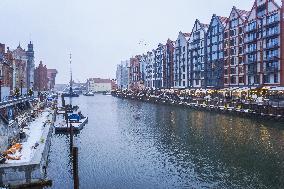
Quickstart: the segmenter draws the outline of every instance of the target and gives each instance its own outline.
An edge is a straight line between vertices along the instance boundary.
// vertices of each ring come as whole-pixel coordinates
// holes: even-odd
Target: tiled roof
[[[250,12],[245,10],[236,9],[236,10],[243,19],[246,19],[249,15]]]
[[[226,17],[217,16],[218,18],[224,26],[225,26],[228,20],[228,18]]]
[[[190,37],[191,33],[184,33],[182,34],[186,37]]]

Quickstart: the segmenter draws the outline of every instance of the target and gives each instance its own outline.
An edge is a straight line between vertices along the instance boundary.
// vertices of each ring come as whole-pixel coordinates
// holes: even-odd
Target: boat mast
[[[70,77],[71,75],[70,80],[70,91],[69,91],[71,95],[73,93],[73,89],[72,88],[73,84],[72,79],[72,64],[71,66],[72,60],[72,55],[70,52]]]

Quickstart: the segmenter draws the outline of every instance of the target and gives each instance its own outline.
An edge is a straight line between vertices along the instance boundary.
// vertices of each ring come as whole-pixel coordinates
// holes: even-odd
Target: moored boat
[[[85,93],[82,95],[87,96],[94,96],[94,93],[91,91]]]
[[[88,121],[88,117],[84,117],[86,118],[83,118],[78,121],[74,121],[70,120],[72,121],[67,125],[65,121],[63,121],[60,123],[54,126],[55,127],[55,131],[64,132],[70,131],[70,123],[72,126],[74,131],[78,131],[82,130],[84,126]]]

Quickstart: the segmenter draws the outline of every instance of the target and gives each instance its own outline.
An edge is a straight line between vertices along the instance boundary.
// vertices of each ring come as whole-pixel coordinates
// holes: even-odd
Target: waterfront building
[[[165,61],[164,65],[163,80],[163,84],[164,88],[169,88],[167,89],[174,87],[174,52],[175,44],[173,40],[168,39],[166,44],[165,47]]]
[[[190,38],[188,44],[189,44],[188,53],[188,85],[192,88],[197,88],[206,87],[205,84],[205,60],[206,48],[207,42],[206,33],[208,29],[208,25],[202,23],[197,19],[195,22]]]
[[[120,61],[122,62],[118,65],[117,66],[116,76],[117,84],[118,89],[123,89],[121,90],[128,89],[129,83],[129,75],[130,75],[129,71],[130,61],[128,60],[124,61]]]
[[[206,34],[207,40],[207,46],[206,61],[205,65],[206,73],[206,77],[205,81],[206,83],[206,87],[211,88],[223,88],[224,86],[224,34],[224,30],[226,25],[228,21],[228,18],[219,16],[216,16],[215,13],[212,17],[208,30]]]
[[[154,50],[152,51],[147,52],[146,59],[146,78],[145,87],[148,89],[152,89],[153,87],[153,79],[154,81],[153,73],[154,57]]]
[[[2,98],[11,95],[11,91],[13,90],[13,59],[12,54],[9,50],[6,52],[5,48],[5,44],[0,44],[0,74],[2,77],[0,82],[1,88],[1,96]],[[10,48],[6,48],[8,49]]]
[[[283,27],[283,8],[280,4],[280,0],[277,1],[273,0],[255,0],[253,7],[248,16],[245,26],[245,42],[246,52],[245,59],[246,63],[245,68],[245,78],[247,86],[271,86],[284,85],[284,81],[283,74],[284,76],[283,49],[284,47],[282,42],[284,38]]]
[[[142,54],[139,59],[139,63],[141,76],[140,79],[141,79],[141,83],[145,86],[146,80],[146,67],[147,61],[146,63],[147,59],[147,56],[144,54]]]
[[[48,88],[48,71],[46,65],[43,65],[42,61],[40,61],[40,63],[38,67],[36,67],[35,72],[35,77],[34,90],[37,91],[44,91],[48,90],[49,86]]]
[[[160,43],[157,48],[157,49],[154,50],[154,56],[153,73],[153,80],[154,78],[153,84],[153,88],[158,89],[164,88],[163,87],[163,66],[165,61],[164,50],[164,45]]]
[[[21,87],[22,91],[26,91],[27,87],[27,60],[28,60],[26,52],[20,45],[16,49],[12,51],[13,61],[14,59],[13,66],[13,72],[14,70],[13,77],[13,89],[17,88],[20,89]]]
[[[58,73],[56,69],[47,69],[48,84],[49,89],[54,89],[55,84],[56,80],[56,76]],[[31,87],[33,87],[32,85]]]
[[[187,50],[188,42],[190,35],[189,33],[185,33],[179,32],[178,38],[177,39],[175,43],[174,56],[174,88],[184,88],[188,87],[188,73],[187,56],[188,58]]]
[[[141,57],[141,56],[138,55],[132,58],[130,58],[130,83],[129,88],[133,90],[139,89],[141,85],[141,75],[139,61]]]
[[[112,89],[113,85],[113,81],[109,79],[93,78],[89,78],[87,81],[87,90],[90,91],[98,93],[105,92],[110,92]]]
[[[31,41],[30,42],[28,45],[28,50],[26,51],[27,63],[27,74],[26,72],[27,76],[26,79],[27,85],[27,89],[31,89],[33,87],[34,81],[34,75],[35,67],[34,58],[34,54],[33,45]]]
[[[246,19],[250,12],[244,10],[240,10],[235,7],[233,7],[229,17],[229,19],[225,27],[224,38],[224,87],[230,87],[243,86],[245,85],[244,70],[244,55],[245,49],[244,40],[245,34],[244,36],[245,27],[244,29]]]

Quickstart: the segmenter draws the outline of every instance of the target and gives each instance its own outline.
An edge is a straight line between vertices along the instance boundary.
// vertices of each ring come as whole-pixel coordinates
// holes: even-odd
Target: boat
[[[76,93],[72,91],[73,92],[63,93],[62,92],[62,96],[65,97],[72,97],[70,98],[75,97],[79,97],[79,94]]]
[[[88,121],[88,117],[84,117],[86,118],[80,119],[79,121],[75,120],[77,121],[71,119],[69,124],[68,122],[68,127],[65,121],[64,119],[61,123],[60,123],[54,126],[55,127],[55,131],[60,132],[69,132],[70,130],[70,125],[71,122],[72,128],[73,126],[73,131],[78,131],[82,130],[84,126]]]
[[[103,92],[103,95],[111,95],[111,92]]]
[[[85,93],[82,95],[87,96],[94,96],[94,93],[91,91]]]
[[[72,56],[70,53],[70,77],[71,75],[70,80],[70,87],[68,92],[66,92],[62,93],[63,98],[64,97],[68,97],[70,98],[75,97],[79,97],[79,94],[73,91],[73,86],[72,71],[72,65],[71,67],[72,61]]]

